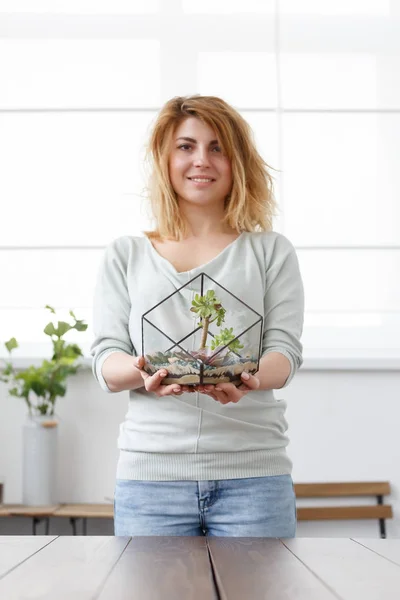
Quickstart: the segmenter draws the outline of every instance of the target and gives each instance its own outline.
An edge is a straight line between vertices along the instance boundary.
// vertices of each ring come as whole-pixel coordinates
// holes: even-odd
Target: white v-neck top
[[[244,232],[211,260],[189,271],[178,272],[172,264],[158,253],[147,237],[121,237],[112,242],[106,249],[98,277],[94,300],[93,324],[95,336],[92,346],[93,372],[103,390],[109,391],[100,370],[108,354],[116,351],[134,355],[142,354],[142,315],[203,272],[214,279],[257,313],[263,316],[262,353],[280,352],[290,360],[291,372],[284,386],[287,386],[302,363],[302,346],[300,340],[303,324],[304,302],[303,287],[296,254],[292,245],[283,235],[273,232],[254,233]],[[117,478],[143,480],[210,480],[290,474],[292,465],[286,453],[287,444],[285,412],[287,402],[276,399],[272,390],[251,391],[236,404],[222,405],[206,395],[198,393],[160,398],[142,388],[129,391],[129,408],[121,427],[118,442],[120,453],[117,471]],[[189,323],[182,314],[181,304],[189,302],[199,290],[199,278],[174,296],[167,309],[156,311],[157,326],[174,340],[180,340]],[[145,344],[149,343],[149,332],[145,330]],[[188,316],[193,327],[193,314]]]

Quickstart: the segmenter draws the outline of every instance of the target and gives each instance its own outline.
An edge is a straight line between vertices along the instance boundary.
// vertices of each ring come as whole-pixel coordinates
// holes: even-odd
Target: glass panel
[[[254,107],[259,108],[275,107],[277,103],[276,68],[275,57],[273,53],[261,52],[200,52],[198,56],[198,86],[200,94],[219,96],[236,107],[250,108]]]
[[[128,14],[153,13],[158,10],[158,0],[0,0],[0,12],[42,14],[50,13],[51,14],[119,14],[117,13]]]
[[[283,172],[286,230],[288,237],[297,245],[379,245],[398,244],[400,239],[400,186],[398,175],[400,168],[400,155],[398,151],[398,141],[400,137],[400,116],[395,114],[379,114],[335,115],[317,114],[301,115],[285,114],[283,118]]]
[[[1,39],[0,44],[0,108],[38,108],[111,107],[158,106],[160,101],[160,87],[159,42],[154,40],[38,39]]]
[[[362,311],[373,312],[396,311],[400,313],[400,286],[398,274],[400,273],[400,250],[338,250],[297,250],[305,289],[306,311],[336,312],[345,311],[355,311],[360,315]]]
[[[0,114],[0,163],[3,167],[0,182],[0,196],[7,206],[6,219],[0,220],[0,245],[105,245],[113,238],[126,234],[137,234],[148,227],[149,221],[146,212],[147,202],[143,200],[145,180],[143,162],[145,147],[154,113],[51,113],[37,114]]]
[[[195,14],[226,14],[249,13],[266,13],[270,14],[275,12],[276,0],[204,0],[200,3],[189,0],[182,0],[182,6],[184,13]]]
[[[0,254],[0,271],[2,275],[2,292],[0,296],[0,307],[10,309],[36,308],[43,307],[47,304],[56,307],[62,307],[74,310],[75,306],[92,306],[93,293],[103,250],[26,250],[10,251],[2,250]]]

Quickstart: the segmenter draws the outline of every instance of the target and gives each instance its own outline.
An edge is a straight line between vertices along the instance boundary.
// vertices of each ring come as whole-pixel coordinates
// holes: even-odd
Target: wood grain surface
[[[308,507],[301,507],[297,508],[297,521],[308,520],[320,520],[373,519],[384,519],[393,517],[392,507],[389,505],[376,505],[372,506],[362,505],[360,506],[344,506]]]
[[[91,518],[113,518],[113,504],[65,504],[56,509],[53,515],[55,517]]]
[[[295,493],[297,497],[316,497],[369,496],[386,495],[390,494],[390,483],[386,481],[381,482],[348,482],[314,483],[298,483],[294,484]]]
[[[256,538],[164,537],[62,536],[0,536],[0,600],[7,600],[155,600],[400,600],[400,540],[319,538],[276,539]]]
[[[9,572],[55,539],[55,536],[0,536],[0,578],[5,576]]]
[[[217,600],[218,596],[213,581],[213,576],[209,561],[206,537],[138,537],[132,539],[120,560],[108,579],[98,600]]]
[[[271,600],[331,600],[336,598],[315,575],[300,562],[280,540],[259,538],[208,538],[210,555],[221,600]]]
[[[306,566],[343,600],[400,600],[400,567],[382,556],[351,539],[298,538],[282,541],[302,563]]]
[[[0,598],[6,600],[36,599],[57,600],[87,600],[92,599],[103,584],[129,542],[131,538],[126,538],[95,536],[62,536],[55,539],[9,573],[0,582]],[[20,537],[21,546],[25,545]]]

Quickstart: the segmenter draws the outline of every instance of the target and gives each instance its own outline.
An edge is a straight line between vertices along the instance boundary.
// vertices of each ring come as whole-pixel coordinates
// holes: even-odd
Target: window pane
[[[99,266],[104,250],[68,250],[38,250],[0,251],[0,270],[2,274],[2,292],[0,298],[0,307],[9,309],[40,308],[48,305],[74,309],[75,306],[91,307],[94,287]]]
[[[198,60],[198,73],[199,93],[206,95],[214,95],[219,96],[235,106],[248,108],[253,107],[261,108],[268,107],[275,107],[277,103],[276,70],[275,57],[273,53],[259,52],[200,52]]]
[[[390,97],[394,98],[394,92],[400,98],[400,84],[393,81],[393,72],[391,63],[394,57],[389,57],[380,59],[374,54],[349,53],[335,54],[324,53],[318,54],[298,53],[300,54],[281,54],[282,105],[287,108],[375,108],[379,105],[390,103]],[[400,68],[400,54],[397,67]]]
[[[400,108],[400,85],[399,78],[393,75],[400,70],[400,26],[399,17],[383,19],[342,19],[316,18],[311,20],[282,18],[281,52],[280,61],[283,105],[288,108]]]
[[[398,151],[398,142],[400,138],[400,116],[395,114],[357,114],[347,115],[315,114],[303,115],[285,114],[283,118],[283,174],[287,235],[296,245],[375,245],[398,244],[400,239],[400,184],[398,176],[400,169],[400,155]]]
[[[339,312],[333,311],[320,313],[309,312],[305,314],[304,330],[302,337],[302,341],[304,348],[304,356],[316,356],[320,358],[328,357],[335,357],[339,359],[369,357],[377,358],[394,357],[400,357],[398,334],[400,330],[400,312],[375,313],[363,312]]]
[[[352,251],[335,249],[322,251],[312,250],[297,250],[305,289],[306,308],[307,312],[316,311],[355,311],[359,313],[363,311],[371,312],[400,311],[400,286],[398,274],[400,273],[400,250],[368,250]]]
[[[240,111],[241,114],[251,127],[253,132],[256,146],[258,151],[262,157],[272,168],[277,169],[279,168],[278,141],[278,125],[276,113],[266,113],[246,111]],[[274,176],[274,172],[270,173]]]
[[[226,14],[249,13],[273,13],[275,10],[276,0],[204,0],[200,3],[189,0],[182,0],[182,6],[184,13],[197,14]]]
[[[120,13],[127,14],[153,13],[158,10],[158,0],[0,0],[0,12],[40,14],[46,13],[55,14],[116,14]]]
[[[119,235],[134,234],[149,226],[145,210],[147,203],[143,199],[145,181],[143,165],[144,150],[154,113],[36,113],[0,115],[0,163],[3,167],[0,182],[0,196],[7,206],[6,219],[0,220],[0,245],[103,245]]]
[[[280,180],[281,175],[280,171],[279,156],[278,125],[278,119],[276,113],[268,113],[245,111],[240,111],[242,115],[252,128],[256,145],[258,151],[269,167],[269,172],[273,179],[274,193],[276,201],[279,208],[281,195]],[[273,227],[275,231],[282,232],[281,214],[279,213],[274,219],[274,225]]]
[[[74,305],[65,310],[54,306],[58,314],[53,315],[42,307],[35,309],[20,308],[10,309],[0,309],[0,357],[8,357],[8,353],[4,346],[4,342],[15,336],[20,347],[13,351],[13,357],[45,357],[50,358],[52,345],[47,335],[43,333],[43,329],[50,321],[55,323],[59,320],[72,321],[68,311],[72,309],[77,319],[83,320],[89,326],[85,332],[70,331],[65,338],[69,343],[76,340],[87,357],[93,339],[92,318],[92,307],[81,307]]]
[[[295,14],[338,15],[350,15],[354,14],[365,15],[387,15],[390,11],[390,6],[393,0],[302,0],[279,0],[279,10],[284,13]]]
[[[158,106],[160,99],[159,41],[151,40],[116,40],[74,39],[70,40],[54,39],[1,39],[0,44],[0,108],[36,108],[113,107]]]

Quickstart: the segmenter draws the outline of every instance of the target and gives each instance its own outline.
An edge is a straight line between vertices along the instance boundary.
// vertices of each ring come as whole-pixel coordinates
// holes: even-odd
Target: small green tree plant
[[[224,323],[226,311],[223,307],[221,302],[216,296],[214,290],[208,290],[205,295],[201,296],[197,294],[192,302],[192,306],[190,310],[198,315],[200,319],[199,324],[203,329],[200,347],[200,351],[206,349],[207,338],[210,324],[216,321],[217,328]],[[218,346],[224,346],[229,344],[229,352],[234,352],[244,347],[238,339],[233,339],[237,336],[233,333],[233,328],[226,328],[221,330],[218,335],[214,336],[211,342],[211,350],[215,350]]]
[[[80,366],[77,362],[82,353],[80,347],[74,343],[67,343],[64,338],[67,332],[74,329],[80,332],[85,331],[87,327],[83,320],[78,320],[71,309],[69,313],[73,320],[72,324],[65,321],[58,321],[56,325],[52,322],[48,323],[44,329],[44,333],[50,337],[53,345],[53,354],[50,360],[44,359],[39,367],[31,366],[23,370],[16,370],[12,362],[12,351],[19,346],[16,339],[12,338],[4,344],[9,354],[9,361],[5,360],[5,366],[0,372],[0,380],[8,385],[10,395],[24,399],[30,416],[54,416],[56,398],[65,396],[67,377],[76,374]],[[56,310],[47,304],[46,307],[52,314],[56,314]]]

